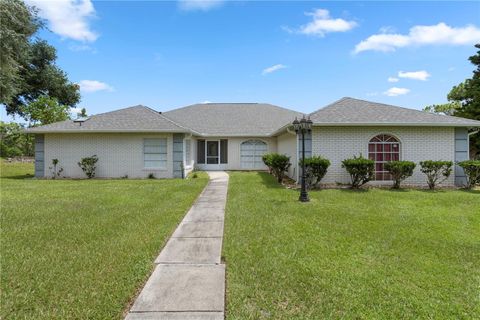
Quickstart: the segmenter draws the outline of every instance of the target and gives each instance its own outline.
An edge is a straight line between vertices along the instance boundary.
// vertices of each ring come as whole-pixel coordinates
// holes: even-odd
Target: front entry
[[[206,144],[206,158],[207,164],[219,164],[219,141],[207,141]]]
[[[225,170],[227,166],[228,162],[228,139],[216,139],[208,140],[198,139],[197,142],[197,163],[200,169],[205,170]]]

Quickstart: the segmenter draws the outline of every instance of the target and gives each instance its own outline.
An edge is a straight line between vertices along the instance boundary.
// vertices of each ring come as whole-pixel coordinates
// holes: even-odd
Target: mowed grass
[[[205,174],[200,174],[198,179],[183,180],[39,180],[26,178],[26,173],[33,174],[33,166],[29,164],[9,164],[1,162],[1,171],[1,319],[121,319],[124,311],[153,269],[153,260],[208,180]]]
[[[231,173],[227,205],[224,256],[227,266],[227,319],[480,319],[480,191],[437,191],[407,190],[397,191],[373,189],[368,191],[326,190],[310,192],[311,203],[298,203],[298,191],[282,189],[267,173]]]

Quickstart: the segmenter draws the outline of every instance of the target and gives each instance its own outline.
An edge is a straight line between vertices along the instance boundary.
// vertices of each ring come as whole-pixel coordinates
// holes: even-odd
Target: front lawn
[[[1,319],[121,319],[123,311],[152,271],[154,259],[185,213],[207,182],[206,174],[201,174],[198,179],[184,180],[41,180],[27,178],[26,173],[33,174],[33,164],[9,164],[2,162],[1,167],[1,269]]]
[[[224,254],[227,266],[227,319],[467,319],[480,318],[480,191],[437,191],[405,190],[397,191],[373,189],[368,191],[326,190],[311,192],[312,202],[304,204],[297,202],[298,191],[282,189],[267,173],[231,173],[227,206]]]

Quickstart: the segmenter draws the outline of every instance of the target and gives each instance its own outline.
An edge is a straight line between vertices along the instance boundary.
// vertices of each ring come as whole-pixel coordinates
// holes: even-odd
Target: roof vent
[[[79,126],[81,126],[83,122],[87,121],[90,118],[88,117],[78,117],[72,121],[75,123],[79,123]]]

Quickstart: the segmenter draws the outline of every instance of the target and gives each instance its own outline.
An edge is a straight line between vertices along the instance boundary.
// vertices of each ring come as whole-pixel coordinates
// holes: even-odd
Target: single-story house
[[[290,156],[292,165],[287,175],[297,180],[299,173],[298,162],[301,152],[299,138],[291,128],[292,121],[304,114],[273,105],[260,103],[207,103],[192,105],[162,113],[141,105],[95,115],[82,119],[64,121],[28,129],[28,133],[35,133],[35,177],[50,177],[52,159],[58,159],[64,176],[74,178],[85,176],[77,164],[81,158],[94,155],[98,156],[96,176],[107,178],[144,178],[152,174],[157,178],[182,178],[195,168],[202,170],[266,170],[262,160],[262,154],[274,152]],[[330,160],[331,164],[323,183],[349,183],[349,175],[341,166],[341,160],[361,154],[376,161],[375,183],[389,183],[390,177],[384,170],[384,163],[393,160],[409,160],[417,163],[424,160],[448,160],[456,162],[468,159],[469,151],[469,128],[480,127],[480,121],[436,114],[346,97],[310,114],[313,125],[312,133],[306,137],[306,155],[320,155]],[[463,171],[457,167],[454,174],[446,181],[446,185],[462,185],[465,179]],[[412,177],[407,179],[406,184],[425,185],[425,177],[417,167]]]

